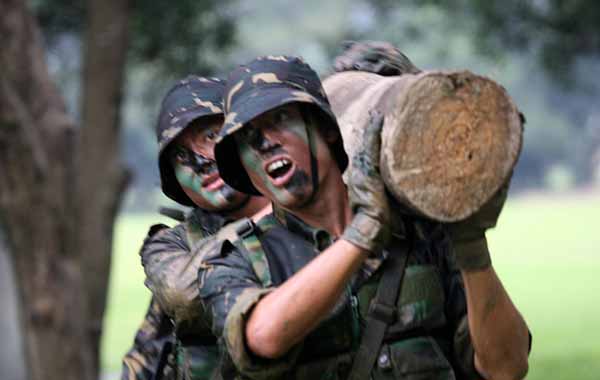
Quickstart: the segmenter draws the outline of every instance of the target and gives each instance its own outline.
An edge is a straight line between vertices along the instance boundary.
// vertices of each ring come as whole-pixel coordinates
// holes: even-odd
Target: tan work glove
[[[348,188],[350,204],[354,217],[351,223],[344,231],[342,238],[371,252],[378,252],[388,243],[390,236],[390,211],[384,183],[379,172],[379,163],[381,140],[381,131],[383,124],[383,115],[377,111],[371,111],[369,115],[369,125],[363,130],[362,146],[352,158],[352,169],[348,183]]]
[[[446,224],[452,244],[452,251],[459,269],[469,271],[481,270],[487,268],[491,265],[491,260],[485,235],[486,230],[495,226],[504,204],[507,197],[510,179],[504,184],[495,195],[474,214],[463,221]]]

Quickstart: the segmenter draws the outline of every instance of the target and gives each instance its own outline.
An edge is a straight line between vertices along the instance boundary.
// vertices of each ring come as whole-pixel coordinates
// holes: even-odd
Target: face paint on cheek
[[[216,208],[227,208],[231,206],[236,206],[229,203],[235,200],[236,193],[235,190],[226,184],[217,190],[215,191],[207,191],[203,189],[201,176],[197,174],[189,167],[176,163],[175,166],[175,175],[181,186],[190,189],[205,201]]]
[[[186,166],[179,163],[175,163],[174,168],[175,175],[177,180],[181,186],[186,187],[192,190],[197,193],[201,192],[200,191],[199,185],[202,181],[199,181],[199,176],[190,168]]]
[[[239,146],[239,150],[240,158],[246,170],[257,175],[261,179],[261,184],[255,184],[255,186],[260,187],[267,187],[271,192],[274,188],[270,182],[270,178],[263,168],[263,162],[260,156],[256,150],[246,141],[240,139],[238,142]]]
[[[263,167],[264,160],[259,152],[252,147],[246,140],[238,140],[240,158],[252,178],[253,176],[255,182],[257,176],[261,182],[254,185],[262,192],[267,192],[271,194],[265,194],[273,200],[283,205],[288,205],[298,200],[304,198],[304,193],[310,183],[310,177],[306,172],[298,168],[288,183],[282,188],[275,187],[272,183],[270,176],[266,173]],[[301,133],[304,128],[302,124],[296,129],[295,133]]]
[[[302,196],[307,188],[307,187],[311,185],[310,177],[305,171],[301,170],[296,170],[289,182],[286,184],[285,188],[288,192],[297,196]]]

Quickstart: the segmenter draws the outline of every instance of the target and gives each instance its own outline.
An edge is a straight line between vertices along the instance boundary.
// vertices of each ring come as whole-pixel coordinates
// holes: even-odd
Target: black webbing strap
[[[385,334],[387,327],[395,322],[397,317],[396,302],[401,288],[409,253],[409,242],[406,240],[401,240],[396,243],[386,259],[383,265],[385,265],[383,273],[378,286],[376,296],[372,301],[366,319],[366,324],[359,347],[355,357],[350,375],[349,380],[368,380],[380,350]]]
[[[154,372],[152,375],[152,380],[161,380],[164,374],[164,370],[168,362],[169,355],[173,350],[173,342],[169,341],[165,341],[160,351],[159,356],[159,360],[156,367]]]

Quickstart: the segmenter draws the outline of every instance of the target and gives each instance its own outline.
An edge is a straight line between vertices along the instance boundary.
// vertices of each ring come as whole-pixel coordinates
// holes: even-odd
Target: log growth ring
[[[381,169],[389,189],[409,206],[430,218],[447,222],[462,220],[471,215],[487,202],[510,176],[520,152],[522,129],[517,110],[502,87],[490,80],[467,72],[443,73],[428,73],[413,83],[398,99],[398,104],[384,126],[382,146]]]

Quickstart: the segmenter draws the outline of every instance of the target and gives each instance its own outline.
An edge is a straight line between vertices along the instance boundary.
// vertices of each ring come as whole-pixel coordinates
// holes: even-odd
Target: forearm
[[[475,352],[475,365],[478,371],[487,379],[521,379],[525,377],[528,367],[527,363],[529,344],[528,329],[524,320],[512,302],[492,267],[481,270],[461,272],[465,286],[467,301],[469,328]]]
[[[312,331],[322,319],[333,307],[339,299],[351,276],[360,266],[366,256],[366,251],[344,240],[339,240],[284,283],[274,291],[266,296],[255,306],[248,320],[245,333],[248,346],[256,355],[271,358],[280,357]]]

